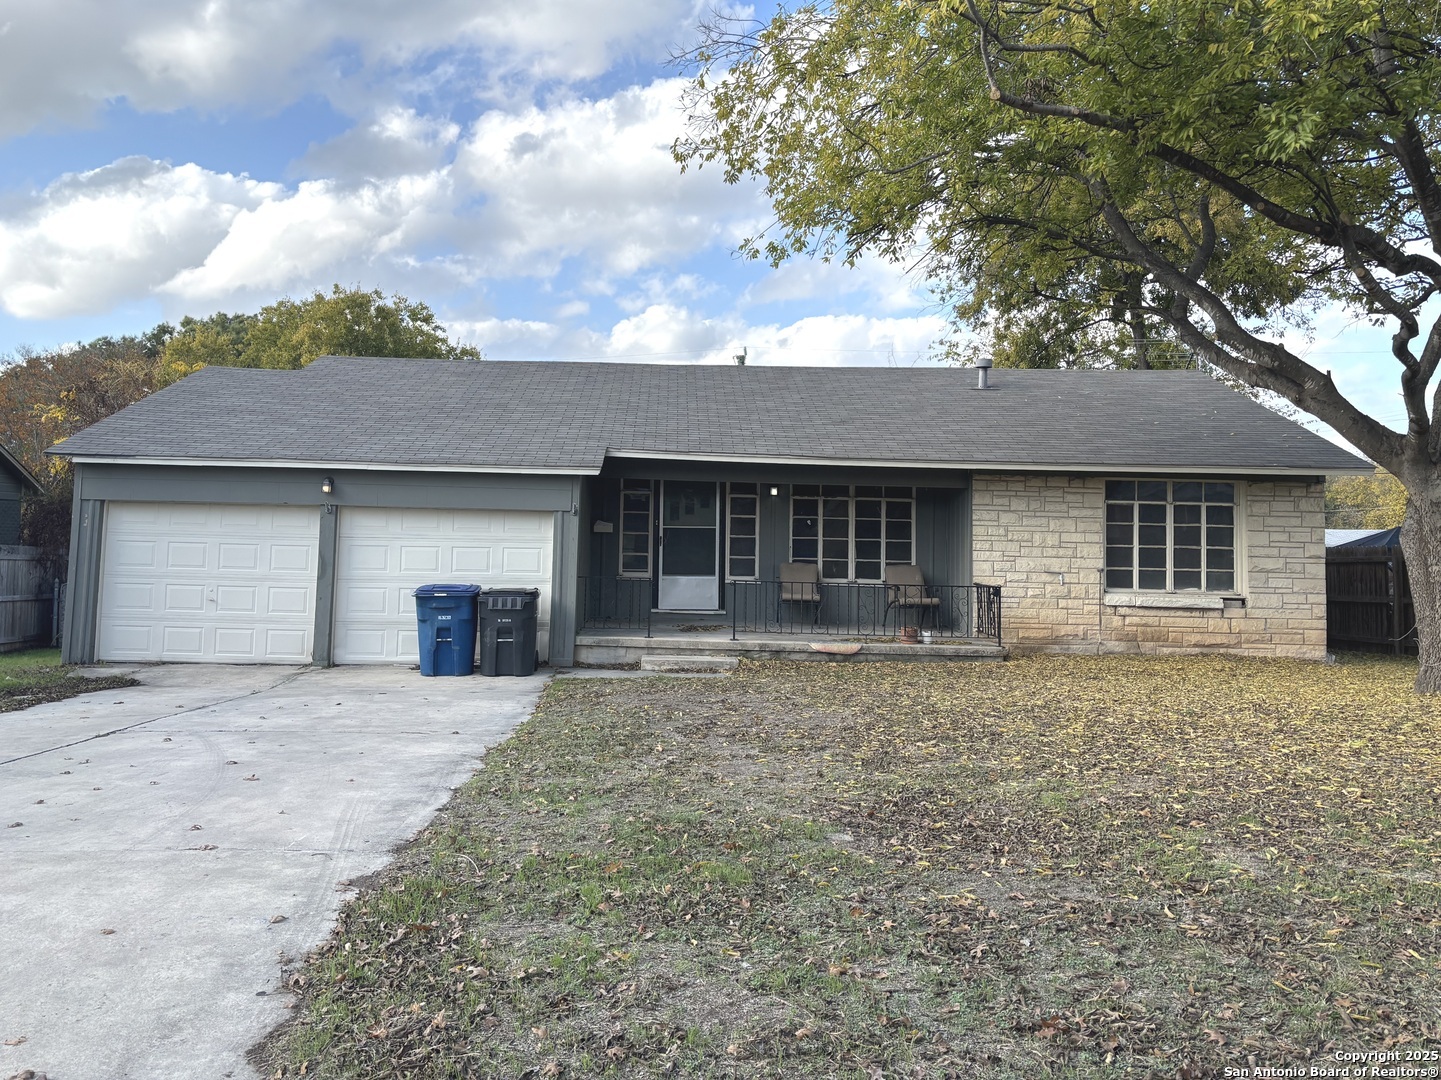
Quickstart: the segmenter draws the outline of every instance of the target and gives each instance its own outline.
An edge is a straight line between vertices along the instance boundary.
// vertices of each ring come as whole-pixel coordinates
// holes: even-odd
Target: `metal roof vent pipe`
[[[989,389],[989,372],[993,365],[992,358],[983,356],[977,358],[974,365],[978,373],[978,381],[977,385],[978,389],[983,390]]]

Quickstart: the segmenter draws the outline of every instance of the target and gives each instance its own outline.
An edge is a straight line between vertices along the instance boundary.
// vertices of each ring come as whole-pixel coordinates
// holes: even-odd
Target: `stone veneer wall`
[[[1240,654],[1320,659],[1326,652],[1326,617],[1323,484],[1287,480],[1237,483],[1241,522],[1237,560],[1246,605],[1230,604],[1221,609],[1145,607],[1117,602],[1143,595],[1131,592],[1102,595],[1104,478],[1060,475],[977,474],[972,487],[973,575],[975,582],[1002,586],[1004,643],[1015,653],[1046,651],[1149,653],[1227,652]]]

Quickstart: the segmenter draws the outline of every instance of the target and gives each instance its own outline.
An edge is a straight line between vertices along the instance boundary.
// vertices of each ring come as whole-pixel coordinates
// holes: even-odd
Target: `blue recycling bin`
[[[419,640],[420,669],[423,676],[467,676],[473,674],[476,649],[476,623],[478,586],[470,584],[430,584],[413,590],[416,603]]]

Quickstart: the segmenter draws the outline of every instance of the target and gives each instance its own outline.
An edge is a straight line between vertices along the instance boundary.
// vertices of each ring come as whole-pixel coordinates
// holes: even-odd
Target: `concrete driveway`
[[[347,889],[338,884],[383,866],[394,846],[419,830],[492,746],[530,715],[545,678],[432,678],[398,667],[315,669],[163,665],[136,670],[142,685],[0,715],[0,1046],[0,1078],[31,1068],[56,1080],[254,1077],[243,1053],[288,1013],[280,981],[282,959],[302,955],[325,937]]]

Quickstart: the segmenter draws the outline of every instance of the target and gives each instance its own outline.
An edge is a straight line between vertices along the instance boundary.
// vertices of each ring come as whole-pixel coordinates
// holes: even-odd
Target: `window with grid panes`
[[[1235,484],[1224,482],[1139,480],[1113,480],[1106,483],[1106,588],[1157,591],[1233,592],[1236,588]]]
[[[621,527],[620,572],[622,576],[647,577],[651,575],[652,553],[653,492],[651,482],[626,480],[622,482],[621,503]]]
[[[727,574],[732,579],[753,579],[757,577],[758,507],[758,486],[754,483],[730,483],[728,487],[727,520]]]
[[[914,563],[914,488],[870,485],[795,485],[792,490],[791,562],[819,564],[821,579],[828,581],[882,582],[886,565]]]

